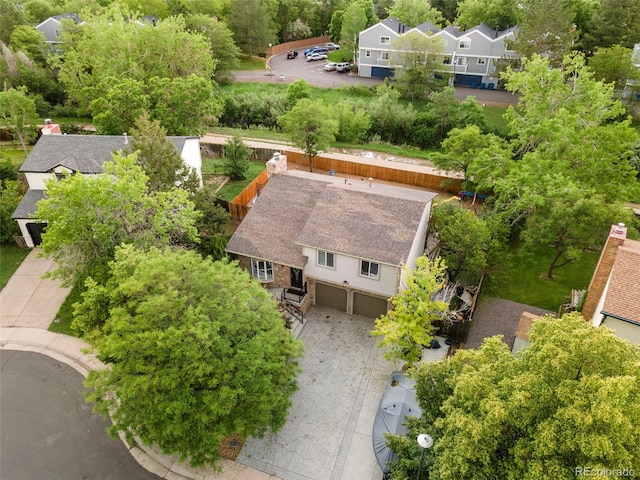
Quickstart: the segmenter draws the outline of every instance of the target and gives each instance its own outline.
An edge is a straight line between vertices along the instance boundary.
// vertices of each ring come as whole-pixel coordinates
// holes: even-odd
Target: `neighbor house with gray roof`
[[[35,29],[42,33],[45,38],[45,42],[52,53],[62,53],[59,47],[62,43],[61,38],[64,27],[64,21],[71,22],[77,25],[84,23],[75,13],[64,13],[59,15],[51,16],[36,26]]]
[[[415,259],[424,253],[427,227],[435,194],[423,190],[404,188],[299,171],[280,169],[279,173],[271,175],[249,212],[233,235],[226,248],[254,278],[270,288],[277,288],[294,295],[286,297],[305,310],[311,304],[327,306],[344,312],[375,318],[388,311],[388,299],[399,291],[403,264],[415,267]]]
[[[22,165],[19,171],[25,175],[29,188],[12,216],[18,223],[26,246],[33,247],[40,244],[42,231],[46,228],[46,223],[34,218],[37,202],[46,197],[46,181],[60,179],[66,176],[81,173],[87,175],[96,175],[104,172],[104,162],[111,161],[113,152],[125,150],[131,146],[127,136],[76,135],[66,135],[52,134],[41,136],[33,149]],[[202,179],[201,169],[202,165],[199,137],[177,137],[166,137],[171,141],[187,166],[197,174],[198,178]]]
[[[442,51],[440,55],[441,71],[452,74],[453,84],[482,88],[492,88],[497,87],[496,61],[506,58],[514,59],[518,56],[510,48],[510,42],[514,40],[518,30],[514,27],[500,31],[483,24],[468,29],[451,26],[442,29],[428,22],[411,28],[401,22],[394,17],[384,20],[359,33],[358,71],[360,76],[382,78],[393,76],[396,69],[401,68],[401,52],[397,46],[400,39],[406,35],[420,35],[440,40]]]

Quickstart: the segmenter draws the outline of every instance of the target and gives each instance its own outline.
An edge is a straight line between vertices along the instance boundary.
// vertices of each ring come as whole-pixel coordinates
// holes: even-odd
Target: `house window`
[[[317,252],[317,264],[324,267],[329,268],[335,268],[335,259],[333,253],[319,250]]]
[[[389,52],[381,52],[381,59],[384,60],[389,60]]]
[[[477,65],[485,65],[486,63],[486,58],[478,58],[477,61]]]
[[[381,38],[380,36],[380,44],[390,44],[390,37],[386,36],[382,36]]]
[[[56,37],[60,37],[61,35],[61,31],[59,30],[55,30],[55,35]]]
[[[273,280],[273,266],[272,262],[265,261],[251,258],[251,273],[252,277],[260,281],[269,281]]]
[[[371,50],[365,50],[365,57],[371,57]]]
[[[450,65],[452,62],[452,58],[449,56],[443,58],[443,64],[448,65]]]
[[[369,261],[361,260],[360,275],[363,276],[375,279],[379,279],[379,264]]]
[[[461,39],[459,42],[459,48],[462,49],[470,49],[471,45],[471,43],[470,39]]]

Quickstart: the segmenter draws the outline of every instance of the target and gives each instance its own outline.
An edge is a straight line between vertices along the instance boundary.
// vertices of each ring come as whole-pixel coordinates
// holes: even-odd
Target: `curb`
[[[107,368],[91,351],[91,345],[75,337],[38,328],[20,327],[0,327],[0,350],[28,351],[42,354],[61,362],[69,366],[85,377],[92,370]],[[141,443],[137,445],[131,445],[125,439],[121,432],[119,437],[132,456],[143,468],[160,477],[169,480],[277,480],[277,477],[250,468],[230,460],[223,459],[219,462],[220,472],[212,469],[193,469],[187,465],[177,460],[177,456],[166,456]]]

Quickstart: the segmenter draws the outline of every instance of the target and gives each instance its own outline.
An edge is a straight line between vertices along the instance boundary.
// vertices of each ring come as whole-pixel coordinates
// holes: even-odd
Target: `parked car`
[[[340,62],[342,63],[337,63],[336,66],[335,70],[340,73],[344,73],[349,72],[350,68],[350,63],[346,62]]]
[[[331,43],[326,43],[325,46],[329,51],[338,50],[340,49],[340,45],[339,44]]]
[[[329,62],[324,66],[324,70],[329,71],[335,71],[336,69],[337,63],[333,62]]]
[[[315,49],[320,48],[316,46],[312,47],[310,47],[306,49],[305,49],[303,53],[304,53],[305,57],[311,54],[312,53],[314,53]]]
[[[326,53],[312,53],[306,57],[306,60],[309,61],[323,60],[328,58],[328,57]]]
[[[298,55],[298,51],[291,50],[287,52],[287,54],[286,58],[289,59],[295,59]]]

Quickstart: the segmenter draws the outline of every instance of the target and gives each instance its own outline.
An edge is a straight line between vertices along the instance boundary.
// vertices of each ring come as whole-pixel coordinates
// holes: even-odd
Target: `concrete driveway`
[[[288,420],[282,431],[277,434],[268,434],[264,439],[249,439],[241,452],[238,462],[277,476],[285,480],[358,480],[380,479],[382,475],[373,453],[371,436],[374,417],[386,382],[395,366],[383,358],[382,352],[376,347],[378,340],[369,335],[375,324],[372,319],[344,314],[335,310],[315,306],[307,315],[306,324],[299,337],[305,344],[305,354],[301,361],[302,373],[298,378],[300,390],[294,394]]]

